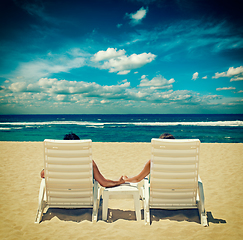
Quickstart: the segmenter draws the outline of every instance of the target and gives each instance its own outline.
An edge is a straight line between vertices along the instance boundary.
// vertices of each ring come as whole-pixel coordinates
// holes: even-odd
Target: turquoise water
[[[165,132],[173,134],[177,139],[188,138],[199,138],[201,142],[210,143],[243,143],[243,114],[129,114],[113,115],[92,114],[88,115],[0,115],[0,141],[42,141],[45,139],[62,139],[65,134],[70,132],[74,132],[82,139],[92,139],[93,142],[150,142],[152,138],[156,137]]]

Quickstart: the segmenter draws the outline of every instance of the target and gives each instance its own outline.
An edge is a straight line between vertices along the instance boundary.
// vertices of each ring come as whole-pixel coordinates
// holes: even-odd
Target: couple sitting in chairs
[[[66,208],[93,207],[92,221],[97,221],[100,191],[98,183],[105,188],[103,193],[104,195],[102,211],[102,220],[107,216],[107,197],[105,197],[105,192],[120,190],[127,186],[122,186],[118,188],[110,188],[127,182],[136,183],[144,179],[141,195],[144,203],[144,219],[146,224],[150,222],[150,209],[179,209],[198,208],[202,226],[207,226],[207,218],[204,203],[204,192],[202,182],[198,174],[199,166],[199,155],[200,139],[183,139],[171,141],[166,139],[176,139],[170,134],[162,134],[159,139],[151,139],[151,159],[145,165],[141,172],[137,175],[133,177],[121,176],[119,180],[115,181],[105,178],[100,172],[96,164],[92,159],[91,140],[77,141],[79,137],[73,133],[65,135],[64,140],[73,140],[75,141],[46,140],[44,141],[45,155],[44,162],[47,169],[41,171],[42,180],[39,195],[39,205],[35,222],[40,223],[45,206]],[[140,213],[140,207],[138,201],[136,212]],[[151,171],[151,175],[149,179],[145,178]],[[139,202],[139,197],[134,197],[134,203],[136,198]],[[132,185],[129,189],[135,188]]]
[[[106,179],[100,172],[97,165],[94,160],[92,160],[93,168],[93,175],[95,180],[103,187],[111,187],[118,186],[126,182],[130,182],[134,183],[139,182],[147,176],[150,172],[150,166],[151,160],[147,161],[142,171],[137,175],[133,177],[121,176],[119,180],[115,181],[114,180]],[[72,133],[65,135],[63,140],[80,140],[80,139],[76,134]],[[164,133],[158,138],[163,139],[175,139],[173,135],[166,133]],[[41,172],[41,177],[44,178],[44,168]]]

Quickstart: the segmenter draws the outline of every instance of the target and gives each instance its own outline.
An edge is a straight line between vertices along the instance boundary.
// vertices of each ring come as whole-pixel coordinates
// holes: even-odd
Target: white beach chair
[[[150,208],[161,209],[183,209],[198,208],[201,223],[204,227],[208,225],[204,204],[204,191],[202,182],[198,174],[199,166],[199,159],[200,141],[197,139],[184,140],[168,139],[151,139],[152,149],[151,160],[150,181],[144,178],[144,187],[142,188],[142,192],[144,204],[144,216],[145,224],[150,223]]]
[[[39,196],[39,204],[35,221],[35,223],[39,223],[42,218],[43,212],[46,207],[61,208],[93,208],[92,218],[92,222],[97,221],[99,201],[99,190],[98,183],[93,179],[92,156],[92,140],[44,140],[44,161],[45,177],[41,182]]]

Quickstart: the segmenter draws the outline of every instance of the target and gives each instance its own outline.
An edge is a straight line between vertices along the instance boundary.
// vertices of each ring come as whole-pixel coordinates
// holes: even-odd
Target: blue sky
[[[3,0],[0,4],[0,30],[0,114],[61,114],[136,113],[176,114],[185,113],[243,113],[243,0],[224,1],[212,0],[116,0],[65,1],[47,0]]]

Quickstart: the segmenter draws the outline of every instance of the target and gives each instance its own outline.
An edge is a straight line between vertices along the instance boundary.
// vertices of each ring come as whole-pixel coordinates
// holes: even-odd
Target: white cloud
[[[100,68],[103,69],[109,69],[109,72],[118,72],[118,74],[122,74],[123,75],[128,73],[133,69],[135,69],[140,68],[148,63],[152,62],[155,58],[157,56],[151,53],[143,53],[141,54],[133,54],[129,56],[125,55],[117,56],[108,60],[103,63]]]
[[[230,67],[227,72],[218,73],[218,72],[214,74],[216,75],[211,78],[217,78],[215,79],[222,77],[231,77],[239,75],[243,75],[243,66],[239,66],[241,67],[233,68],[235,67]]]
[[[101,69],[109,69],[109,72],[117,72],[118,75],[125,75],[127,74],[133,69],[139,68],[152,61],[155,59],[156,55],[155,55],[151,53],[133,54],[129,56],[124,54],[127,52],[123,49],[124,50],[117,50],[117,48],[109,48],[105,51],[100,51],[95,54],[94,55],[91,59],[94,62],[104,61],[101,65],[97,66]]]
[[[117,73],[119,75],[125,75],[129,73],[131,71],[129,70],[124,70]]]
[[[191,98],[192,96],[188,94],[184,94],[176,96],[173,100],[179,101],[180,100],[187,100]]]
[[[120,106],[124,107],[128,104],[132,107],[140,105],[141,106],[152,106],[165,106],[169,108],[179,107],[184,108],[202,106],[208,106],[219,99],[223,101],[223,97],[215,95],[206,96],[202,96],[198,93],[186,90],[180,91],[173,91],[172,88],[175,81],[173,78],[166,80],[163,76],[159,75],[150,80],[145,75],[144,78],[140,79],[140,84],[136,87],[131,87],[130,83],[125,78],[121,83],[114,85],[101,85],[94,82],[73,81],[44,78],[41,79],[37,82],[29,84],[22,82],[17,82],[10,85],[6,82],[1,91],[2,96],[0,100],[1,104],[17,104],[20,106],[26,106],[32,104],[32,106],[45,106],[47,101],[49,106],[58,106],[62,103],[62,106],[68,106],[72,103],[74,108],[89,105],[90,108],[95,107],[101,107],[105,106],[109,108],[113,106]],[[232,90],[236,89],[232,87],[228,88],[217,89],[218,91],[223,90]]]
[[[83,51],[82,49],[78,48],[73,48],[67,51],[67,53],[71,56],[75,58],[80,57],[90,57],[91,54],[88,53]],[[52,53],[48,53],[48,55],[52,56]]]
[[[198,96],[197,96],[191,92],[187,90],[179,90],[175,91],[172,91],[165,94],[164,97],[165,98],[170,102],[171,101],[179,101],[184,102],[184,101],[188,102],[191,101],[193,103],[198,102]]]
[[[227,76],[229,76],[229,77],[243,73],[243,66],[239,66],[241,67],[233,68],[235,67],[230,67],[228,71],[227,72]]]
[[[197,79],[199,74],[197,73],[199,72],[195,72],[193,75],[192,80],[196,80]]]
[[[242,81],[243,79],[243,77],[233,77],[235,78],[231,78],[230,81],[230,82],[235,81]]]
[[[201,78],[203,79],[207,79],[209,77],[205,76],[203,77]]]
[[[220,99],[223,97],[219,95],[208,95],[203,97],[206,99],[208,99],[212,100],[216,99]]]
[[[144,9],[146,8],[142,7],[135,13],[128,14],[128,13],[125,15],[131,19],[130,24],[134,26],[135,25],[140,24],[142,20],[146,15],[148,10],[148,8]]]
[[[106,86],[108,85],[103,86],[93,82],[82,82],[62,80],[43,78],[38,81],[38,82],[28,85],[22,82],[19,82],[12,84],[7,88],[3,90],[3,94],[6,93],[6,99],[15,103],[19,101],[23,104],[26,104],[24,99],[28,99],[33,105],[37,104],[42,104],[43,101],[47,101],[54,104],[65,103],[69,104],[70,102],[80,104],[86,103],[95,104],[111,104],[115,102],[133,101],[140,102],[163,103],[169,103],[172,101],[192,101],[196,102],[195,98],[199,98],[194,94],[194,95],[188,91],[179,91],[173,92],[172,90],[161,92],[160,89],[170,89],[175,80],[173,79],[167,80],[161,76],[157,76],[151,80],[146,79],[142,79],[139,86],[141,88],[132,88],[127,80],[123,80],[121,84]],[[8,96],[12,94],[12,101]],[[11,91],[13,93],[7,94]]]
[[[37,84],[42,87],[45,88],[51,88],[55,83],[55,82],[59,81],[55,78],[51,79],[52,78],[41,78],[38,82]]]
[[[216,75],[211,78],[216,79],[222,77],[226,77],[226,75],[227,77],[226,72],[218,73],[218,72],[214,74]]]
[[[105,100],[101,100],[100,103],[105,104],[105,103],[109,103],[110,101]]]
[[[94,55],[92,59],[92,61],[96,61],[95,62],[99,61],[108,60],[112,58],[116,58],[120,56],[125,55],[125,51],[126,52],[123,48],[123,50],[118,50],[117,52],[117,48],[109,48],[105,51],[102,50],[100,51],[95,54]]]
[[[237,88],[233,87],[225,87],[221,88],[219,88],[215,89],[218,91],[227,90],[235,90]]]
[[[29,84],[27,87],[27,91],[32,92],[39,92],[40,90],[40,86],[36,84]]]
[[[56,100],[59,101],[68,101],[69,100],[67,95],[56,95]]]
[[[18,78],[15,76],[21,76],[21,79],[23,79],[26,81],[31,81],[46,77],[50,74],[55,73],[65,72],[69,72],[70,70],[82,67],[86,64],[86,59],[83,57],[74,57],[69,55],[61,54],[59,55],[55,55],[54,57],[47,60],[45,59],[38,60],[20,64],[20,65],[14,74],[14,78]]]
[[[38,94],[34,94],[33,97],[35,99],[41,101],[45,101],[46,99],[46,101],[50,99],[49,95],[45,93],[36,93]]]
[[[23,92],[27,90],[27,84],[24,82],[15,82],[17,83],[13,83],[9,86],[9,90],[11,90],[13,92]]]
[[[137,86],[140,87],[150,87],[152,89],[169,89],[173,87],[172,84],[176,81],[173,78],[169,80],[166,80],[163,76],[159,75],[155,77],[151,80],[146,79],[146,77],[147,76],[143,75],[143,79],[141,80],[139,85]]]
[[[94,82],[85,82],[81,81],[81,82],[74,81],[60,80],[55,79],[41,78],[37,83],[27,85],[27,84],[23,82],[19,82],[11,84],[8,88],[3,88],[3,92],[23,93],[27,93],[44,94],[44,96],[48,96],[53,97],[54,95],[56,100],[61,101],[68,100],[68,98],[63,96],[74,95],[79,95],[85,97],[99,97],[116,98],[117,95],[124,94],[127,88],[130,88],[130,82],[124,80],[122,84],[116,85],[106,86],[102,86]],[[37,96],[40,98],[40,95]]]

